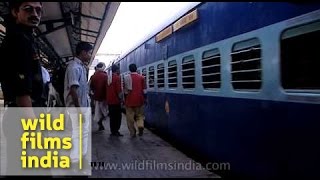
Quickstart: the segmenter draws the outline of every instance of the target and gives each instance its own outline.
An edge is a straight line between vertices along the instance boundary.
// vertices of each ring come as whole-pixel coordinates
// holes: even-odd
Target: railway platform
[[[193,160],[147,129],[144,130],[144,134],[141,136],[137,136],[134,138],[130,137],[126,122],[125,116],[123,114],[120,133],[125,135],[120,137],[110,136],[109,123],[109,119],[103,122],[105,129],[104,131],[97,131],[98,129],[97,125],[93,123],[92,130],[92,162],[94,162],[92,168],[92,177],[103,178],[101,177],[120,178],[198,178],[219,178],[219,176],[207,170],[197,162]]]

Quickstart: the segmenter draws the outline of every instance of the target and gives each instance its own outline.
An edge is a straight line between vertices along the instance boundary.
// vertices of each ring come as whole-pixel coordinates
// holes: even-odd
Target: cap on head
[[[102,62],[100,62],[96,65],[95,70],[99,70],[104,71],[106,67],[104,63]]]

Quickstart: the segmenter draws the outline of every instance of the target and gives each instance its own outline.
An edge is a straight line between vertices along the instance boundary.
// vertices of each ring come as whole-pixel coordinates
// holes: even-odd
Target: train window
[[[163,64],[159,64],[157,67],[157,82],[158,88],[163,88],[164,86],[164,64],[162,63]]]
[[[171,88],[176,88],[177,86],[177,64],[176,60],[171,60],[173,61],[168,62],[168,87]]]
[[[148,80],[149,88],[154,88],[154,68],[155,67],[151,66],[149,68],[148,76],[149,74]]]
[[[182,82],[183,88],[187,89],[194,88],[195,88],[195,61],[193,55],[189,55],[191,56],[184,57],[182,61]]]
[[[221,80],[220,73],[221,75],[220,64],[220,54],[218,49],[212,49],[214,50],[209,50],[204,52],[202,58],[202,82],[204,89],[215,89],[220,88]]]
[[[239,90],[251,90],[255,91],[261,88],[261,48],[258,38],[254,38],[249,40],[236,43],[233,47],[232,54],[231,52],[232,60],[231,65],[232,81],[232,85],[234,89]]]
[[[142,71],[142,76],[146,77],[146,69],[145,67]]]
[[[140,69],[138,69],[137,72],[139,74],[141,74]]]
[[[282,85],[284,89],[301,90],[320,90],[320,83],[319,79],[320,75],[320,57],[319,48],[316,44],[320,43],[320,21],[289,29],[283,32],[281,39],[281,79]]]
[[[146,84],[146,68],[143,68],[142,70],[142,74],[141,74],[144,78]]]

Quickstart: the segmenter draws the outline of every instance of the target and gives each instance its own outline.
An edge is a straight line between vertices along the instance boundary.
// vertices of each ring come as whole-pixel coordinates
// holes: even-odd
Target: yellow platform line
[[[80,128],[79,133],[79,140],[80,138],[79,143],[79,147],[80,145],[79,150],[79,169],[82,169],[82,115],[80,112],[79,117],[79,130]]]

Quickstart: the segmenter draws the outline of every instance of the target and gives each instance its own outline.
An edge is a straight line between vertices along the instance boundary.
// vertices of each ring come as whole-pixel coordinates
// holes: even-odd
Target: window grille
[[[148,76],[149,74],[148,80],[149,88],[154,88],[154,68],[155,67],[151,66],[149,68]]]
[[[234,44],[233,51],[231,54],[232,58],[231,66],[232,70],[231,69],[232,77],[232,84],[234,89],[241,90],[251,90],[256,91],[261,88],[261,74],[262,70],[261,65],[261,47],[257,38],[256,38]]]
[[[191,54],[190,56],[184,57],[182,61],[182,82],[183,88],[188,89],[196,88],[195,87],[195,61],[193,56]]]
[[[157,82],[158,88],[163,88],[164,86],[164,64],[159,64],[157,67]]]
[[[204,52],[202,58],[202,84],[204,89],[216,89],[220,88],[221,82],[221,72],[220,57],[219,50],[217,49],[212,49],[214,50],[209,50]]]
[[[176,60],[171,60],[173,61],[168,62],[168,87],[171,88],[176,88],[177,86],[177,64]]]

